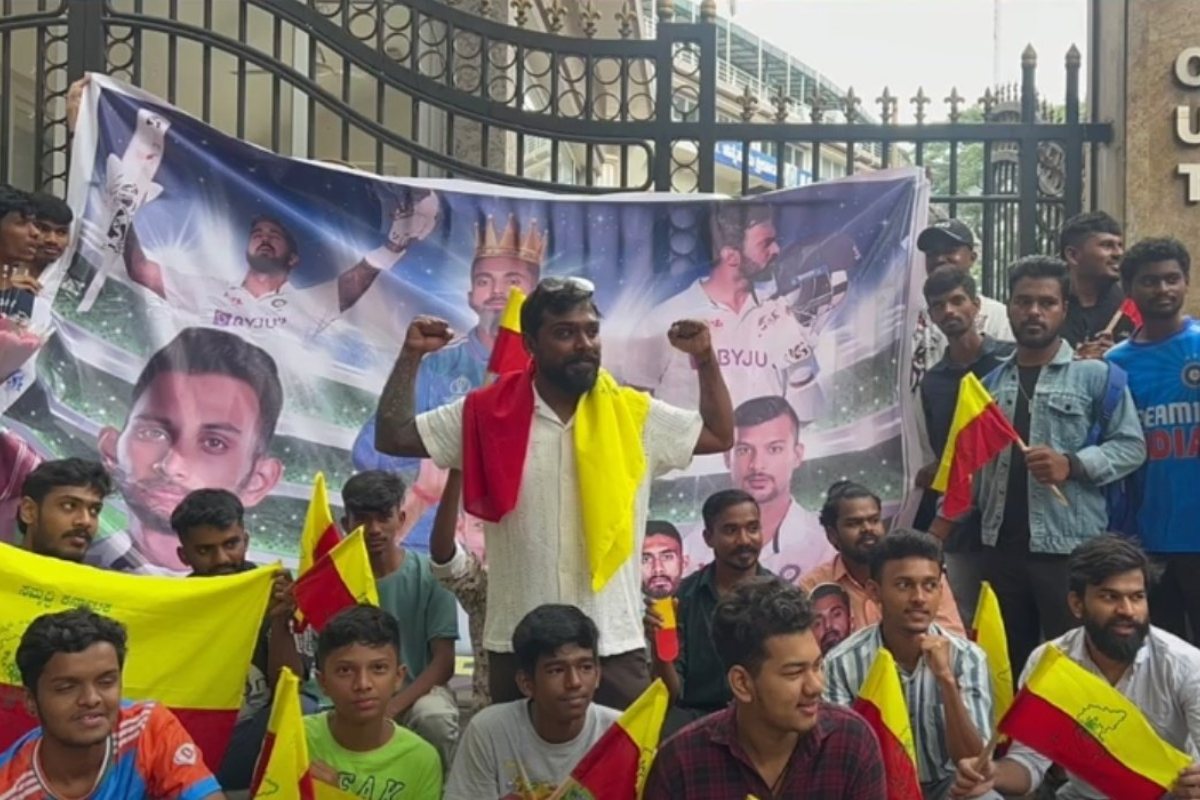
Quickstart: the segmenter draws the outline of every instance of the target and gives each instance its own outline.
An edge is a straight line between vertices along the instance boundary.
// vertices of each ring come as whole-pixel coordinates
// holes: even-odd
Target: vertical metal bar
[[[1032,46],[1028,46],[1022,56],[1021,115],[1024,135],[1020,143],[1018,185],[1019,251],[1022,256],[1036,252],[1037,245],[1036,238],[1038,195],[1038,134],[1035,126],[1037,109],[1036,81],[1035,77],[1037,58]]]
[[[201,96],[202,109],[201,115],[204,122],[211,122],[211,102],[212,90],[211,83],[212,61],[211,45],[205,44],[202,47],[202,57]],[[204,0],[203,25],[205,30],[212,30],[213,24],[213,10],[212,6],[213,0]]]
[[[715,191],[715,145],[714,126],[716,122],[717,88],[717,27],[710,23],[701,23],[696,30],[699,34],[696,41],[700,51],[699,56],[700,73],[699,82],[699,102],[697,120],[700,132],[697,137],[698,179],[698,191],[706,193]],[[727,31],[727,44],[731,37],[731,31]]]
[[[237,60],[236,89],[236,121],[235,125],[237,138],[245,140],[246,114],[246,60],[239,56]],[[238,43],[243,46],[247,45],[247,15],[248,3],[241,3],[238,8],[237,31]]]
[[[516,53],[514,65],[516,70],[514,100],[518,111],[525,110],[525,50],[523,45],[516,45]],[[526,141],[526,135],[518,129],[515,133],[516,139],[516,175],[525,176],[526,159],[525,155]]]
[[[674,43],[676,28],[675,23],[665,23],[660,19],[656,27],[655,81],[656,85],[655,113],[653,119],[653,127],[657,134],[654,139],[653,168],[654,188],[659,191],[670,191],[672,187],[672,173],[674,129],[672,94],[673,89]]]
[[[140,86],[142,83],[142,59],[143,47],[142,36],[143,32],[140,27],[134,27],[131,29],[132,39],[132,62],[133,64],[131,74],[134,85]],[[144,16],[143,4],[143,0],[135,0],[134,7],[135,14],[139,17]]]
[[[846,143],[845,153],[846,163],[846,176],[852,176],[855,174],[856,164],[856,147],[855,142],[851,141]]]
[[[480,88],[481,98],[490,102],[493,96],[490,90],[489,49],[488,45],[489,41],[485,35],[480,34]],[[488,168],[490,164],[490,151],[491,127],[485,118],[480,121],[481,145],[481,160],[483,168]],[[500,167],[501,172],[506,171],[503,163]]]
[[[317,134],[316,121],[316,102],[304,92],[303,94],[308,97],[306,105],[307,118],[306,157],[310,159],[315,159]],[[318,73],[320,65],[317,59],[317,41],[314,35],[310,34],[307,36],[308,46],[307,76],[316,83],[319,77]]]
[[[741,182],[740,194],[744,196],[749,192],[750,162],[751,142],[743,140],[741,143]]]
[[[995,199],[991,199],[995,193],[995,175],[992,160],[992,142],[983,142],[983,193],[985,197],[983,208],[983,229],[980,233],[982,240],[982,282],[986,293],[993,297],[997,297],[996,288],[993,284],[997,269],[997,257],[996,242],[998,231]]]
[[[811,144],[811,153],[810,166],[811,178],[813,183],[819,183],[821,179],[820,151],[821,145],[819,141],[813,141]]]
[[[13,97],[11,89],[12,57],[11,34],[9,30],[0,31],[0,51],[3,55],[3,60],[0,64],[0,180],[8,184],[14,181],[11,171],[13,160],[10,153],[11,111]],[[12,14],[11,0],[3,0],[2,9],[5,16]],[[73,40],[71,36],[73,28],[69,25],[68,29],[69,45]]]
[[[87,72],[106,72],[106,34],[103,16],[104,4],[88,0],[67,0],[68,58],[68,80],[72,82],[82,77]],[[6,31],[3,39],[6,53],[10,52],[11,42]],[[5,0],[5,16],[12,14],[10,0]],[[5,87],[4,98],[10,98],[9,87]],[[1,133],[7,135],[9,127],[6,122]]]
[[[956,139],[949,143],[949,158],[948,171],[949,191],[952,198],[949,204],[949,215],[953,218],[957,218],[958,206],[957,198],[959,194],[958,181],[958,151],[959,141]]]
[[[1080,120],[1080,88],[1079,83],[1080,55],[1077,49],[1072,47],[1066,56],[1066,97],[1065,118],[1066,134],[1065,147],[1064,218],[1078,214],[1082,209],[1083,155],[1084,144]]]
[[[353,63],[343,56],[333,56],[341,59],[342,75],[341,99],[348,107],[352,107],[352,84],[351,80],[353,68]],[[350,142],[351,129],[348,116],[341,114],[340,146],[340,159],[347,163],[351,163]]]
[[[170,32],[167,36],[167,97],[168,103],[175,105],[177,101],[178,67],[178,35]],[[168,17],[174,23],[178,23],[178,0],[169,0],[168,9]]]
[[[45,83],[46,65],[46,40],[47,30],[43,27],[33,29],[37,37],[34,97],[34,145],[33,162],[35,170],[33,187],[45,189],[54,170],[47,170],[43,161],[45,157],[45,123],[46,87]],[[6,95],[0,102],[8,99]]]
[[[277,72],[272,72],[271,126],[270,143],[272,151],[278,153],[281,149],[281,80]],[[275,16],[273,22],[273,55],[275,62],[279,64],[283,64],[282,51],[282,18]]]

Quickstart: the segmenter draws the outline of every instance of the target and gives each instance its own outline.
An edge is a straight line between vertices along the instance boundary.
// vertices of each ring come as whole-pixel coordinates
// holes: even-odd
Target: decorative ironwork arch
[[[1062,217],[1082,210],[1085,155],[1111,138],[1111,126],[1080,121],[1079,54],[1073,47],[1065,61],[1068,93],[1056,111],[1036,93],[1036,53],[1022,54],[1022,83],[984,93],[982,122],[963,121],[965,101],[955,90],[946,100],[949,122],[926,122],[932,99],[921,89],[906,103],[887,88],[875,100],[877,121],[864,108],[864,99],[817,81],[775,86],[719,61],[715,1],[686,4],[692,19],[682,20],[684,1],[656,0],[653,16],[630,4],[602,11],[613,0],[554,0],[538,14],[529,0],[448,0],[28,0],[33,10],[0,17],[0,178],[64,192],[68,155],[64,97],[71,79],[89,71],[108,72],[157,94],[228,133],[285,153],[316,159],[332,159],[383,174],[459,177],[534,188],[592,193],[662,190],[742,193],[901,164],[923,164],[936,148],[947,178],[936,185],[932,202],[939,213],[957,215],[972,207],[980,220],[985,292],[1003,295],[994,268],[1019,254],[1049,250]],[[985,166],[982,187],[960,187],[960,156],[982,147]],[[915,122],[899,122],[902,103]]]

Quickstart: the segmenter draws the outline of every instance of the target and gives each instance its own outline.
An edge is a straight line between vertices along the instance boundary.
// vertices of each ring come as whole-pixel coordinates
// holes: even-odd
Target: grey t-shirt
[[[445,800],[478,800],[524,796],[520,792],[553,791],[569,774],[591,747],[620,716],[619,711],[593,703],[589,707],[581,733],[572,742],[549,744],[537,735],[530,718],[529,699],[489,706],[474,716],[462,736],[445,790]]]

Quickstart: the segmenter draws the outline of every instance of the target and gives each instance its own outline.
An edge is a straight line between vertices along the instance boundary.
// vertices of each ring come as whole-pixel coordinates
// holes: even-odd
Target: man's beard
[[[842,641],[844,638],[839,631],[830,628],[823,635],[819,643],[820,648],[823,653],[827,652]]]
[[[537,370],[549,381],[567,394],[581,396],[593,388],[598,378],[599,368],[599,360],[580,358],[566,362],[559,367],[547,368],[539,365]],[[577,364],[587,364],[593,368],[587,370],[570,368]]]
[[[847,548],[841,551],[844,558],[847,560],[857,564],[867,564],[872,550],[879,542],[879,537],[872,534],[864,534],[855,546]]]
[[[1086,633],[1094,646],[1107,657],[1124,664],[1132,663],[1149,633],[1149,622],[1138,623],[1132,620],[1119,620],[1135,625],[1135,631],[1131,634],[1118,634],[1111,627],[1118,619],[1112,619],[1108,624],[1101,624],[1091,617],[1085,614],[1083,621]]]
[[[1047,347],[1056,340],[1059,333],[1058,329],[1052,329],[1046,326],[1041,334],[1025,334],[1022,329],[1014,329],[1014,335],[1019,345],[1032,350],[1038,350]]]
[[[288,272],[287,257],[282,257],[251,253],[247,255],[247,264],[251,271],[262,274],[274,275]]]
[[[762,264],[742,254],[741,270],[743,277],[755,284],[761,284],[769,282],[774,278],[774,270],[770,268],[772,263]]]

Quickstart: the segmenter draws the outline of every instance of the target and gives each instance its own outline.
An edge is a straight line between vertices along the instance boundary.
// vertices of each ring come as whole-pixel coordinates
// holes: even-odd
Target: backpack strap
[[[1097,410],[1096,421],[1090,429],[1084,443],[1084,447],[1096,445],[1121,401],[1128,382],[1127,373],[1120,367],[1110,362],[1106,362],[1107,368],[1105,393],[1101,399]]]

